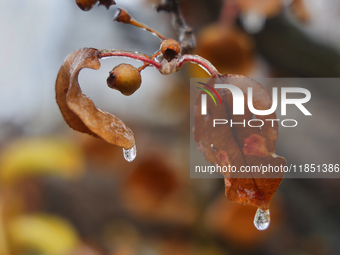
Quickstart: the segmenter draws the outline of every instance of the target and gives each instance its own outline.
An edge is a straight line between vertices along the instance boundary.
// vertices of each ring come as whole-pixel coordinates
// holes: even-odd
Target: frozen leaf
[[[135,143],[133,132],[119,119],[111,114],[96,107],[91,99],[82,93],[78,81],[78,77],[79,73],[82,68],[91,68],[96,70],[100,68],[99,56],[99,52],[97,49],[89,48],[84,48],[71,53],[66,59],[59,72],[56,83],[56,99],[63,116],[69,126],[78,131],[92,135],[96,137],[100,137],[109,143],[129,149],[133,147]]]
[[[98,1],[98,0],[76,0],[76,5],[77,3],[78,7],[84,11],[88,11],[88,10],[92,9],[92,8]],[[104,5],[108,10],[111,5],[115,5],[115,1],[113,0],[99,0],[99,4],[100,5]]]
[[[236,166],[238,170],[242,166],[256,166],[265,165],[278,166],[287,164],[285,159],[274,154],[275,150],[275,144],[277,137],[277,122],[265,121],[265,119],[276,119],[275,112],[269,115],[261,116],[255,115],[256,119],[263,120],[264,124],[261,128],[240,125],[217,125],[213,128],[212,119],[225,119],[230,121],[233,108],[232,93],[226,89],[217,89],[224,105],[216,108],[212,100],[207,100],[207,115],[201,115],[201,101],[199,96],[194,106],[195,118],[194,138],[198,145],[198,149],[203,153],[207,161],[220,166]],[[239,203],[252,205],[264,209],[268,209],[269,203],[283,177],[282,173],[270,173],[263,175],[259,173],[232,173],[225,175],[226,196],[231,200]],[[217,82],[210,79],[210,85],[214,87],[214,83],[235,85],[241,89],[246,96],[248,87],[253,87],[253,100],[254,108],[260,110],[265,110],[270,108],[272,104],[272,100],[270,94],[257,82],[243,76],[229,75],[222,75]],[[233,122],[243,122],[247,123],[254,116],[245,105],[245,115],[232,115]]]

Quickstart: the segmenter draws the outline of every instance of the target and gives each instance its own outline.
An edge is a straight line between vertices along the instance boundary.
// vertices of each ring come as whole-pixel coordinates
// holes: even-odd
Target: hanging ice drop
[[[269,227],[270,221],[270,213],[269,209],[265,210],[265,211],[258,208],[255,215],[254,219],[254,223],[255,227],[259,230],[265,230]]]
[[[123,148],[123,153],[125,160],[127,160],[129,162],[133,161],[135,159],[137,151],[136,149],[136,145],[134,145],[131,149],[127,149]]]

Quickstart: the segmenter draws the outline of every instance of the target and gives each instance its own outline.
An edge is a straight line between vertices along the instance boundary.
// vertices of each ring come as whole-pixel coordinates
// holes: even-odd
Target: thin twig
[[[161,67],[161,63],[154,60],[149,57],[151,56],[146,55],[136,52],[127,51],[117,50],[100,50],[99,57],[99,58],[116,57],[125,57],[141,61],[152,65],[159,70]]]
[[[121,8],[118,8],[118,9],[113,20],[119,22],[121,22],[125,24],[129,24],[137,27],[143,30],[147,31],[156,36],[160,38],[162,41],[166,39],[166,38],[155,30],[150,28],[147,26],[137,21],[130,16],[127,11]]]
[[[169,67],[164,65],[166,64],[170,65],[172,63],[174,64],[171,69],[171,73],[178,71],[185,63],[189,62],[197,64],[213,77],[217,77],[220,75],[217,69],[207,60],[197,55],[192,55],[188,54],[184,55],[177,59],[170,62],[166,61],[160,62],[154,60],[153,57],[136,52],[117,50],[108,50],[100,50],[99,58],[118,57],[125,57],[137,60],[144,62],[142,69],[146,68],[145,63],[153,66],[157,69],[162,73],[164,68]]]
[[[182,55],[191,53],[194,48],[195,48],[196,42],[194,34],[192,28],[186,25],[185,21],[183,17],[180,12],[178,4],[176,0],[163,0],[161,4],[156,7],[157,12],[158,11],[164,11],[168,12],[172,14],[173,23],[176,30],[178,34],[179,40],[182,50]]]

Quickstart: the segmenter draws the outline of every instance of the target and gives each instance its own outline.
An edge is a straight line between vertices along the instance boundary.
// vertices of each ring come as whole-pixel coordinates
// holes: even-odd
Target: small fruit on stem
[[[111,5],[115,5],[115,1],[114,0],[76,0],[76,3],[80,9],[84,11],[88,11],[99,1],[99,5],[104,5],[108,10]]]
[[[118,11],[117,11],[115,16],[113,20],[119,22],[121,22],[125,24],[130,24],[132,18],[131,17],[124,9],[120,8],[118,8]]]
[[[76,2],[79,8],[83,10],[83,11],[87,11],[91,9],[98,0],[76,0]]]
[[[181,50],[180,43],[173,39],[166,39],[161,43],[160,50],[166,60],[170,61],[178,56]]]
[[[131,95],[140,87],[141,83],[141,77],[140,73],[137,68],[129,64],[124,63],[117,66],[110,71],[110,75],[107,79],[107,83],[110,88],[118,90],[123,94],[127,96]]]

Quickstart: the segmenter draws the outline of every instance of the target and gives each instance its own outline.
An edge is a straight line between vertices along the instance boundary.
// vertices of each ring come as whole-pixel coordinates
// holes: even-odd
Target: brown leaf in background
[[[74,250],[69,253],[65,254],[68,255],[102,255],[102,253],[98,251],[93,247],[92,247],[88,244],[84,243],[80,243]]]
[[[290,8],[291,10],[294,15],[299,21],[304,23],[308,23],[310,20],[311,19],[310,14],[308,10],[304,1],[302,0],[295,0],[291,3]]]
[[[231,92],[226,89],[217,89],[223,103],[223,106],[216,107],[211,100],[207,100],[207,115],[201,115],[201,101],[199,96],[194,107],[195,118],[194,129],[194,138],[198,145],[198,149],[203,153],[207,161],[220,166],[236,166],[238,170],[242,166],[253,166],[268,165],[275,166],[286,165],[286,160],[274,154],[275,150],[275,144],[277,137],[277,122],[275,122],[272,128],[272,121],[265,121],[265,119],[276,119],[276,113],[264,116],[254,116],[258,119],[263,120],[265,124],[260,128],[245,126],[239,124],[232,127],[229,124],[213,126],[212,119],[226,119],[230,121],[233,109]],[[225,179],[226,194],[229,199],[236,202],[256,206],[262,209],[267,209],[270,201],[281,181],[284,176],[280,173],[270,173],[263,175],[260,173],[232,173],[224,175]],[[253,102],[255,109],[264,110],[271,108],[272,100],[270,94],[257,82],[243,76],[231,75],[223,75],[218,82],[221,84],[231,84],[237,86],[242,90],[244,95],[247,95],[247,87],[253,87]],[[232,115],[233,122],[241,122],[245,119],[246,123],[253,118],[253,114],[249,110],[246,104],[247,100],[245,100],[245,115]],[[210,85],[213,87],[217,80],[210,80]]]
[[[56,99],[63,116],[69,126],[78,131],[92,135],[103,139],[108,142],[128,149],[133,147],[135,143],[133,132],[118,118],[96,107],[91,99],[82,93],[78,81],[78,77],[79,73],[82,68],[91,68],[96,70],[100,68],[100,63],[98,58],[99,52],[97,49],[89,48],[84,48],[71,53],[66,59],[58,74],[56,85]]]
[[[201,29],[197,35],[197,46],[194,53],[209,60],[221,73],[235,73],[244,75],[248,75],[254,67],[255,62],[254,53],[254,43],[252,39],[249,35],[237,28],[218,23],[214,23]],[[205,71],[197,65],[191,65],[189,70],[192,70],[192,77],[209,77]]]
[[[282,221],[282,201],[280,200],[280,196],[275,196],[271,202],[270,211],[271,224],[269,229],[265,231],[258,231],[254,226],[253,221],[256,208],[249,206],[244,206],[227,200],[223,194],[216,197],[209,205],[203,216],[203,221],[208,229],[222,238],[237,249],[245,251],[244,254],[248,254],[257,249],[256,247],[266,242],[278,229]]]
[[[246,13],[251,11],[262,14],[267,17],[271,17],[276,15],[281,11],[282,7],[282,1],[280,0],[236,0],[237,3],[242,12]]]

